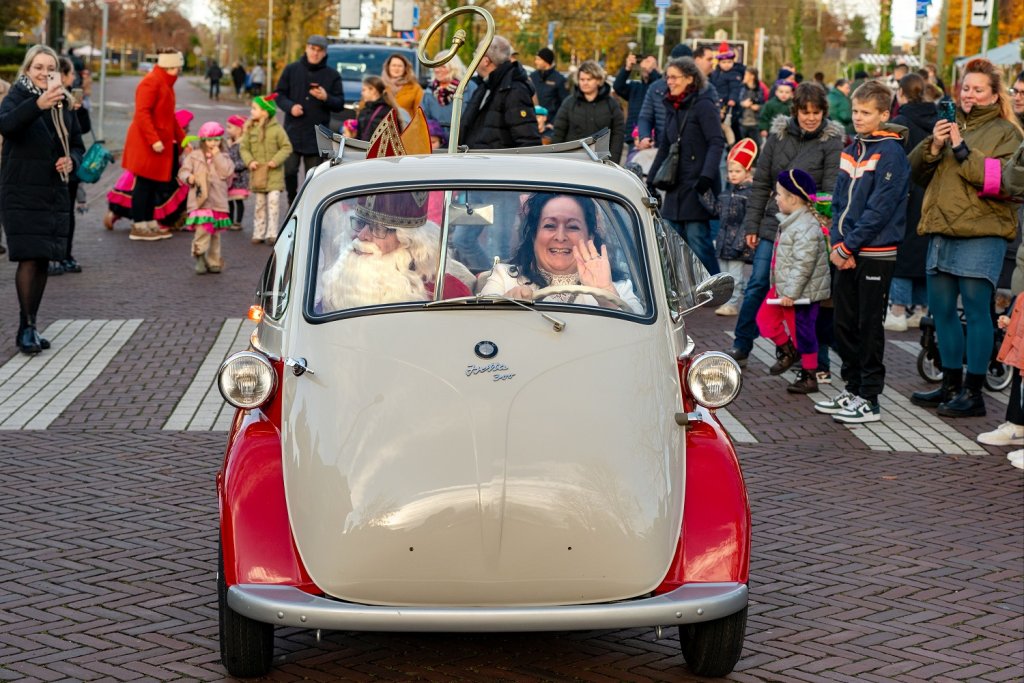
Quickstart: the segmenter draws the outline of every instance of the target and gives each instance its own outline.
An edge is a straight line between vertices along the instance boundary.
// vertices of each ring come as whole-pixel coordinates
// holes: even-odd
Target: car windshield
[[[408,59],[415,56],[408,51],[398,50],[386,50],[378,48],[369,48],[357,46],[343,46],[341,47],[332,47],[328,54],[329,65],[335,68],[344,80],[350,80],[361,81],[365,75],[381,75],[385,60],[392,54],[401,54]]]
[[[363,307],[400,307],[477,296],[491,300],[506,298],[546,305],[619,311],[632,316],[649,316],[652,310],[648,279],[638,247],[640,235],[637,214],[622,203],[603,197],[552,191],[537,192],[503,189],[437,189],[373,194],[342,198],[328,205],[320,219],[312,316],[321,316]],[[439,258],[444,243],[447,247],[442,287],[437,287]]]

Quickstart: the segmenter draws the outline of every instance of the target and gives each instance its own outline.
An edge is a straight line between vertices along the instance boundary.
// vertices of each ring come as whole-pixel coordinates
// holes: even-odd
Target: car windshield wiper
[[[431,301],[426,303],[425,307],[432,308],[467,305],[472,304],[513,304],[538,314],[553,325],[554,330],[560,332],[564,330],[566,326],[565,322],[536,308],[536,302],[531,300],[512,298],[504,295],[490,294],[478,294],[476,295]]]

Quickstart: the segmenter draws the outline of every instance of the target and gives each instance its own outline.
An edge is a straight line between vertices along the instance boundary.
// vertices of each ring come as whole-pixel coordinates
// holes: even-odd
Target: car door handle
[[[297,377],[307,373],[311,375],[315,374],[307,365],[306,359],[301,357],[297,358],[287,357],[283,363],[288,367],[292,369],[293,374]]]

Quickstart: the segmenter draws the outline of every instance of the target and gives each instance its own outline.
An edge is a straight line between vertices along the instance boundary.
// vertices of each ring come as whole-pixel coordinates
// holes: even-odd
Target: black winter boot
[[[937,412],[940,416],[953,417],[986,416],[986,409],[982,392],[985,375],[966,373],[963,390],[953,399],[939,405]]]
[[[963,368],[956,369],[944,368],[941,388],[927,392],[914,392],[910,399],[912,404],[923,407],[936,407],[955,398],[963,389]]]
[[[797,394],[808,394],[818,392],[818,384],[816,376],[816,371],[800,368],[796,381],[787,386],[787,392]]]
[[[20,322],[18,332],[16,338],[16,345],[21,352],[27,354],[37,354],[42,350],[38,340],[38,336],[35,327],[35,321],[34,316],[30,316],[23,313],[20,316]]]
[[[777,362],[769,368],[770,375],[777,375],[781,374],[787,370],[795,363],[798,358],[797,350],[790,339],[783,345],[776,347],[776,352]]]

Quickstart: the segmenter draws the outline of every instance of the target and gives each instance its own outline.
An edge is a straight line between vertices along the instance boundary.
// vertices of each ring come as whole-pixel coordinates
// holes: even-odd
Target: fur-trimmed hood
[[[787,136],[795,136],[801,139],[805,139],[817,137],[824,141],[835,139],[843,141],[846,133],[842,125],[826,117],[818,130],[813,133],[807,133],[800,128],[794,116],[778,115],[772,120],[769,130],[769,134],[781,139]]]

